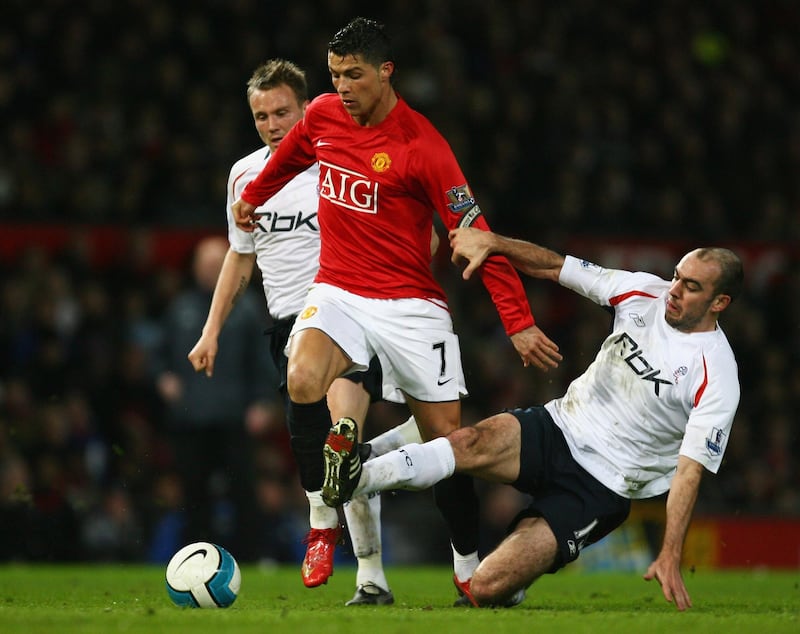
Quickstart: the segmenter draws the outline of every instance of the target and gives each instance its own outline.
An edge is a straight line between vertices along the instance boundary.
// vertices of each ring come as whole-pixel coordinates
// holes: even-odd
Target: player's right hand
[[[206,377],[213,377],[215,359],[217,354],[218,348],[216,341],[211,341],[202,336],[195,345],[188,355],[188,359],[196,372],[205,371]]]
[[[254,213],[256,207],[240,198],[234,202],[231,208],[234,220],[238,228],[249,233],[254,231],[256,219]]]

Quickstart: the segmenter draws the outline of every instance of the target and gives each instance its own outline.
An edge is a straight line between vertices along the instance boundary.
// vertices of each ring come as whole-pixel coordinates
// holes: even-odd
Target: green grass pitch
[[[552,632],[601,634],[711,632],[718,634],[800,632],[800,571],[685,572],[694,607],[683,614],[665,601],[656,582],[643,582],[640,574],[570,571],[544,577],[530,589],[525,603],[510,610],[451,608],[455,595],[447,567],[391,567],[387,571],[397,602],[391,607],[343,607],[354,591],[354,568],[340,567],[327,585],[316,589],[303,588],[297,567],[266,568],[242,566],[242,587],[237,601],[228,609],[179,609],[170,602],[164,586],[164,567],[135,565],[59,566],[8,564],[0,566],[0,630],[3,634],[122,633],[130,634],[279,633],[369,633],[473,634],[477,632],[542,634]]]

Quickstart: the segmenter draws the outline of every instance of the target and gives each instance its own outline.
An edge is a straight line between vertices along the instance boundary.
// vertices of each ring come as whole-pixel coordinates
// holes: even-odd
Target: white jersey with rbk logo
[[[315,165],[296,176],[278,193],[256,210],[256,227],[254,232],[248,233],[238,228],[232,216],[231,205],[239,198],[244,187],[263,169],[270,156],[269,148],[262,148],[237,161],[232,168],[228,179],[227,198],[228,237],[232,249],[238,253],[256,253],[258,266],[261,272],[269,313],[275,319],[283,319],[298,314],[303,306],[306,295],[319,268],[320,236],[317,216],[319,168]]]
[[[650,274],[608,269],[568,256],[562,269],[559,283],[598,303],[614,309],[613,328],[596,357],[585,373],[572,382],[563,397],[549,402],[545,406],[563,433],[575,460],[603,484],[624,497],[638,499],[656,496],[668,490],[676,469],[678,453],[699,462],[715,474],[721,463],[740,396],[737,367],[732,350],[721,328],[708,332],[684,333],[670,326],[665,319],[666,301],[670,282]]]

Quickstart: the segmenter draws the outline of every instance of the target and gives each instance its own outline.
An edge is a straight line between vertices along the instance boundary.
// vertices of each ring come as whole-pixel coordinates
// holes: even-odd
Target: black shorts
[[[278,388],[284,398],[288,398],[287,391],[287,375],[288,359],[284,351],[288,341],[290,333],[296,317],[274,321],[272,326],[264,332],[270,336],[270,353],[277,369],[279,380]],[[351,373],[343,377],[357,384],[361,384],[370,396],[370,403],[382,401],[382,370],[376,355],[370,361],[368,370]]]
[[[578,557],[581,549],[599,540],[623,523],[629,514],[631,502],[607,488],[580,466],[572,456],[562,433],[544,407],[509,410],[519,420],[521,431],[520,476],[512,485],[519,490],[533,496],[532,503],[515,517],[509,529],[513,530],[521,519],[528,517],[541,517],[547,521],[557,540],[559,553],[553,567],[549,572],[553,573]]]

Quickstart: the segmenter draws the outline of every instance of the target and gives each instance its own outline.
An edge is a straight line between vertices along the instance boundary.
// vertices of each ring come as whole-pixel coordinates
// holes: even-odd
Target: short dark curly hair
[[[390,38],[387,33],[384,25],[374,20],[362,17],[356,17],[336,33],[328,44],[328,50],[335,55],[342,57],[350,55],[361,55],[364,61],[373,66],[377,67],[387,61],[394,61],[394,55]]]

